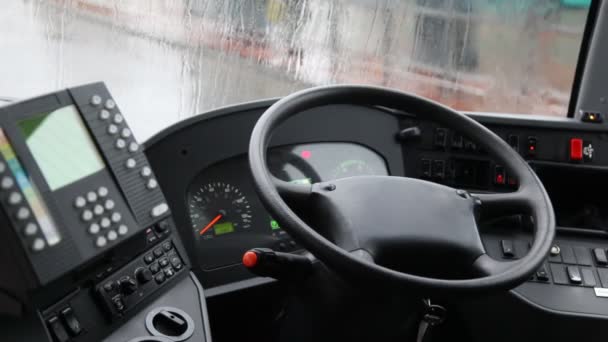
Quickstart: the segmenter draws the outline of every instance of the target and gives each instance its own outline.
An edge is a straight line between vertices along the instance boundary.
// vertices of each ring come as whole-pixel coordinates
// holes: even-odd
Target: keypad
[[[102,186],[96,189],[92,189],[84,194],[77,196],[74,200],[74,206],[79,212],[79,216],[81,220],[87,223],[86,228],[89,235],[91,235],[96,247],[102,248],[119,239],[119,238],[128,234],[129,229],[127,225],[122,223],[122,214],[115,210],[115,202],[111,197],[111,195],[107,187]]]
[[[143,258],[144,261],[150,271],[155,277],[156,282],[160,284],[180,271],[183,267],[183,262],[175,250],[171,241],[165,241],[160,246],[155,248],[151,253],[146,254]]]

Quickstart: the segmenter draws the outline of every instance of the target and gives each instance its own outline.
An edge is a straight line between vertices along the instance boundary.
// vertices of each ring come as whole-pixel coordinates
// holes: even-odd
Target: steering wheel
[[[425,292],[479,292],[511,289],[527,280],[542,264],[550,249],[555,233],[555,218],[551,202],[542,184],[525,160],[496,134],[470,118],[436,102],[415,95],[380,87],[353,85],[340,85],[312,88],[294,93],[276,102],[260,117],[252,133],[249,148],[249,162],[256,190],[265,207],[289,234],[321,261],[339,274],[387,285],[405,286]],[[273,132],[282,122],[300,112],[316,107],[334,104],[346,104],[368,106],[380,106],[404,111],[429,119],[449,128],[462,132],[479,144],[497,161],[519,180],[519,188],[516,192],[471,194],[465,191],[414,178],[386,176],[359,176],[306,185],[289,183],[272,176],[266,164],[266,151]],[[534,228],[534,240],[527,255],[517,260],[497,260],[487,254],[478,229],[479,216],[496,217],[508,214],[526,214],[532,217]],[[423,275],[406,273],[390,267],[403,250],[414,255],[419,263],[431,267]],[[289,207],[306,208],[308,221],[315,221],[315,231]],[[453,269],[462,271],[458,277],[432,276]]]

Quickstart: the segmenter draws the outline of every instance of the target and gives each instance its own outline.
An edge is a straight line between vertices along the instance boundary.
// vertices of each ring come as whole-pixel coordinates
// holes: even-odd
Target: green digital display
[[[18,126],[25,137],[27,146],[41,171],[51,190],[55,190],[79,180],[104,168],[104,162],[75,106],[71,105],[18,122]]]
[[[272,230],[276,230],[281,229],[280,225],[279,224],[276,220],[272,219],[270,221],[270,226]]]
[[[222,222],[224,223],[219,223],[214,225],[213,230],[214,228],[215,235],[221,235],[231,233],[235,231],[234,226],[232,222]]]

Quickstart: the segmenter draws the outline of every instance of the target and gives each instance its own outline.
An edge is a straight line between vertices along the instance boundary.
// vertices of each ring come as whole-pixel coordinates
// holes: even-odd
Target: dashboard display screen
[[[71,105],[21,121],[17,124],[25,137],[26,143],[51,190],[55,190],[96,172],[104,168],[104,163],[75,106]]]
[[[187,202],[193,234],[197,247],[198,263],[203,269],[208,270],[240,263],[244,252],[254,247],[269,248],[281,251],[297,250],[297,245],[263,207],[254,190],[246,156],[240,156],[223,161],[207,168],[200,173],[190,186],[187,196]],[[294,183],[307,184],[354,176],[369,175],[389,175],[386,163],[380,155],[364,146],[350,143],[314,143],[284,146],[271,149],[268,155],[268,164],[271,172],[280,179]]]

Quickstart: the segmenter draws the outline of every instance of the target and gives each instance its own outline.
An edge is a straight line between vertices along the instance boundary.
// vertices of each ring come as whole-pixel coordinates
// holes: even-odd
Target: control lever
[[[298,280],[306,278],[313,271],[313,264],[312,260],[305,256],[297,254],[279,252],[266,248],[254,248],[244,253],[242,260],[244,266],[248,268],[253,273],[259,276],[274,278],[278,280]]]

